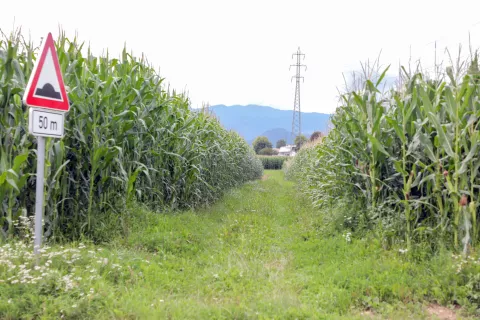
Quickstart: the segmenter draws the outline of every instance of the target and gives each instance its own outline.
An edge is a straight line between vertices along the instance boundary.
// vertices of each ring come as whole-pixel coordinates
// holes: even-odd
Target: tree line
[[[256,154],[261,155],[278,155],[278,150],[273,149],[273,145],[266,136],[258,136],[252,144]],[[305,135],[301,134],[295,137],[294,142],[295,149],[298,150],[308,141],[313,141],[323,136],[322,132],[316,130],[308,139]],[[287,145],[286,139],[280,139],[275,143],[276,149],[278,149]]]

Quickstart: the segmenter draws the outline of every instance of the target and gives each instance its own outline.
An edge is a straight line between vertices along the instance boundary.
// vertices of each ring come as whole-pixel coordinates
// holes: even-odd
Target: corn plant
[[[213,202],[227,190],[249,180],[262,177],[262,165],[246,142],[235,133],[225,130],[215,118],[203,112],[190,109],[188,97],[163,85],[164,81],[144,57],[136,58],[125,49],[115,58],[108,53],[99,58],[75,38],[69,39],[61,31],[56,44],[60,64],[66,85],[71,108],[66,116],[65,136],[62,140],[46,139],[45,235],[53,239],[99,236],[96,230],[103,225],[105,215],[116,214],[120,222],[125,208],[139,202],[155,210],[161,211],[195,207]],[[20,215],[32,215],[35,201],[36,139],[27,132],[28,111],[21,101],[39,49],[24,41],[19,31],[10,36],[3,35],[0,41],[0,195],[2,230],[4,238],[15,233],[13,226]]]
[[[369,224],[374,225],[389,226],[397,240],[405,240],[408,248],[412,247],[414,242],[427,241],[449,246],[468,254],[469,248],[479,244],[478,208],[479,176],[480,161],[478,156],[479,132],[479,75],[478,60],[476,54],[467,62],[456,62],[456,66],[447,68],[445,74],[433,79],[420,70],[410,73],[403,67],[402,84],[396,88],[382,93],[379,86],[388,69],[384,70],[375,82],[366,76],[363,86],[342,95],[341,104],[332,118],[333,129],[320,145],[300,151],[293,161],[286,166],[287,175],[300,182],[301,190],[317,205],[322,205],[328,199],[341,197],[349,199],[364,199],[365,209],[358,211],[359,215],[372,210],[379,214],[369,214]]]

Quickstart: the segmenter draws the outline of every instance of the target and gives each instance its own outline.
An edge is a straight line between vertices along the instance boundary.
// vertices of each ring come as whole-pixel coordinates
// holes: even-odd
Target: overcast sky
[[[72,38],[77,31],[80,39],[89,42],[94,52],[100,55],[104,48],[115,54],[119,53],[124,44],[136,55],[145,54],[171,85],[181,91],[187,90],[194,107],[201,106],[202,102],[213,104],[259,104],[288,110],[293,107],[294,93],[293,70],[289,70],[289,65],[295,62],[290,58],[299,46],[306,55],[304,62],[308,67],[301,90],[301,111],[331,113],[337,105],[337,87],[343,87],[343,74],[360,69],[360,61],[374,60],[382,49],[381,61],[383,65],[394,64],[392,75],[397,73],[399,61],[407,64],[411,51],[412,61],[421,58],[425,67],[432,67],[434,62],[434,43],[437,42],[437,61],[444,58],[443,50],[446,46],[457,52],[459,43],[463,43],[467,52],[469,31],[474,49],[480,47],[480,0],[415,0],[389,1],[361,0],[312,1],[250,0],[235,1],[191,0],[118,1],[17,0],[1,3],[0,28],[5,32],[11,31],[14,26],[22,26],[24,33],[30,33],[36,43],[50,31],[56,36],[60,25]]]

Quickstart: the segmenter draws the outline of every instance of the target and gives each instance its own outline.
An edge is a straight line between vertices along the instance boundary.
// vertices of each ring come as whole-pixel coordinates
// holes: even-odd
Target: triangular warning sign
[[[27,106],[53,109],[61,111],[69,111],[69,103],[62,76],[54,43],[53,38],[51,33],[49,33],[41,51],[41,53],[36,63],[25,91],[24,102]]]

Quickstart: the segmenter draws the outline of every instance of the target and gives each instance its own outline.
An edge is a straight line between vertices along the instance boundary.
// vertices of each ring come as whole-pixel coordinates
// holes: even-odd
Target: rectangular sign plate
[[[30,108],[29,111],[29,131],[32,135],[48,137],[61,138],[64,136],[64,112],[56,112],[44,109]]]

